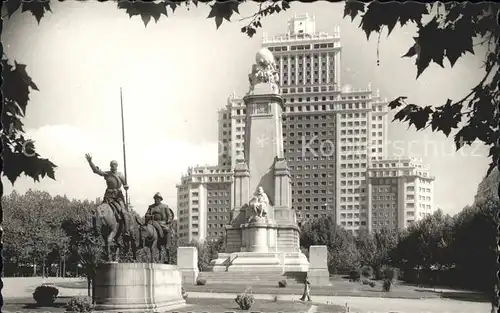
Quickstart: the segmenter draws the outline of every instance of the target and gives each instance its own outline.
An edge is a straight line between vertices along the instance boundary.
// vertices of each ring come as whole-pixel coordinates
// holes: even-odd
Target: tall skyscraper
[[[370,85],[363,89],[355,89],[348,85],[341,87],[340,77],[341,67],[341,49],[339,28],[335,26],[333,34],[317,32],[314,19],[306,15],[295,16],[289,20],[287,33],[269,38],[265,33],[262,45],[273,52],[278,69],[282,94],[285,104],[283,124],[284,150],[293,179],[293,207],[299,220],[333,215],[337,223],[356,233],[359,228],[368,228],[368,189],[367,172],[370,162],[384,159],[388,123],[387,102],[380,99],[378,91],[373,92]],[[228,98],[226,107],[218,111],[219,135],[219,149],[218,168],[233,169],[237,159],[242,158],[244,153],[245,117],[246,113],[243,99],[233,94]],[[232,188],[227,188],[231,198]],[[184,185],[183,190],[192,188]],[[207,201],[207,214],[210,207]]]
[[[376,230],[384,227],[388,227],[396,229],[403,229],[407,227],[411,224],[433,213],[436,209],[434,205],[434,177],[430,175],[428,167],[422,164],[421,158],[413,158],[397,159],[390,159],[373,161],[369,169],[368,200],[368,224],[371,230]],[[347,213],[347,223],[350,223],[351,214]]]
[[[293,206],[299,219],[333,215],[339,223],[344,222],[346,228],[355,231],[360,227],[367,226],[367,192],[366,171],[371,160],[382,159],[385,154],[384,147],[387,135],[387,115],[386,102],[379,99],[378,92],[374,94],[370,87],[360,90],[345,86],[340,89],[341,50],[339,30],[337,26],[333,35],[323,32],[315,33],[315,21],[306,14],[290,19],[287,33],[270,38],[264,35],[263,46],[272,51],[278,67],[282,94],[286,104],[283,128],[285,153],[293,176]],[[226,131],[224,139],[227,148],[221,153],[220,162],[233,166],[236,158],[243,154],[243,143],[245,124],[245,110],[242,99],[232,95],[228,100],[228,106],[219,112],[219,133]],[[357,213],[356,225],[348,226],[342,212]]]

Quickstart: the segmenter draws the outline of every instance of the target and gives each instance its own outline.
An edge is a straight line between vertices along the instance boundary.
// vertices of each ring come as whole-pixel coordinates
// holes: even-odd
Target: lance
[[[125,183],[128,185],[127,173],[126,158],[126,151],[125,136],[124,117],[123,102],[122,89],[120,86],[120,96],[121,112],[121,116],[122,136],[123,156],[124,168]],[[128,211],[129,205],[128,190],[125,190],[125,200],[126,208]]]

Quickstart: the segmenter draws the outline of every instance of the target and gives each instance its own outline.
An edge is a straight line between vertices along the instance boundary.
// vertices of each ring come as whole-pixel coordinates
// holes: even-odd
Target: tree
[[[104,248],[103,250],[104,244],[102,237],[92,232],[89,226],[89,230],[84,237],[78,244],[75,248],[81,264],[86,274],[87,282],[88,296],[92,296],[93,302],[95,301],[94,293],[95,281],[95,277],[96,271],[98,267],[103,262]]]
[[[368,231],[363,229],[359,233],[356,239],[356,244],[357,248],[360,252],[361,264],[363,266],[369,266],[374,267],[376,260],[377,249],[375,241],[372,235]]]
[[[52,251],[61,249],[67,247],[68,239],[60,227],[60,218],[57,210],[52,204],[52,198],[48,193],[37,191],[29,190],[23,195],[18,195],[16,192],[5,198],[4,205],[5,211],[9,212],[7,216],[15,229],[11,229],[13,236],[7,234],[5,243],[12,255],[16,257],[16,262],[29,263],[34,265],[34,274],[36,274],[36,266],[42,264],[44,270],[47,264],[47,258]]]
[[[358,268],[361,263],[361,257],[356,245],[356,241],[352,234],[344,229],[340,226],[336,225],[332,217],[326,218],[319,218],[308,220],[301,225],[300,242],[300,246],[307,251],[311,245],[326,245],[328,249],[328,262],[329,270],[332,274],[338,271],[352,270]]]
[[[454,230],[454,241],[449,245],[453,252],[453,257],[455,265],[466,288],[476,288],[488,292],[492,292],[496,283],[495,275],[498,270],[498,266],[496,261],[497,255],[496,249],[497,242],[495,237],[499,220],[497,214],[500,203],[498,199],[490,198],[476,204],[472,207],[467,208],[461,212],[455,217]]]

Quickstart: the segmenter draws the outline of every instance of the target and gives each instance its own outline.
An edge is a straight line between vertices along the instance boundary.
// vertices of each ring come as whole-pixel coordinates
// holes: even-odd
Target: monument
[[[94,230],[100,233],[104,239],[107,258],[107,262],[102,264],[96,269],[93,294],[95,302],[94,311],[119,312],[167,312],[187,305],[182,296],[182,275],[177,266],[173,265],[153,263],[155,259],[152,250],[151,263],[138,263],[136,257],[136,250],[142,241],[141,236],[146,233],[147,227],[156,239],[167,238],[162,223],[171,220],[167,217],[172,211],[160,202],[162,198],[158,192],[155,196],[155,205],[150,206],[148,211],[155,223],[142,222],[138,217],[132,220],[133,212],[128,210],[127,181],[125,155],[125,142],[123,122],[123,104],[122,107],[122,128],[125,175],[117,171],[118,163],[114,161],[110,162],[110,171],[103,171],[93,164],[91,155],[86,153],[86,158],[93,172],[104,178],[106,185],[106,189],[103,203],[99,204],[96,209],[94,219]],[[134,263],[118,263],[120,245],[120,238],[132,248]],[[112,253],[111,244],[116,248],[116,252]],[[125,190],[125,197],[121,190],[123,186]],[[146,248],[143,243],[142,248]]]
[[[305,255],[299,249],[299,231],[295,213],[292,209],[292,192],[290,172],[284,156],[282,126],[283,99],[280,95],[278,84],[279,79],[272,53],[263,47],[256,55],[256,61],[249,76],[250,88],[244,99],[246,107],[246,125],[244,159],[237,160],[234,171],[234,194],[230,224],[226,226],[226,253],[219,253],[217,258],[211,262],[212,271],[270,272],[275,273],[300,272],[304,273],[308,271],[309,263]]]

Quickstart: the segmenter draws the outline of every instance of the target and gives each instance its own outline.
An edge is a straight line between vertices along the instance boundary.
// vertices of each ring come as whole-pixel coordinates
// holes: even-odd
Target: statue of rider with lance
[[[103,198],[103,203],[107,203],[112,209],[116,217],[118,222],[122,221],[124,228],[123,234],[126,236],[130,236],[129,230],[130,224],[128,218],[128,209],[121,187],[123,186],[125,190],[128,190],[128,186],[124,176],[121,172],[118,172],[118,162],[114,160],[110,162],[110,171],[103,171],[92,162],[92,158],[90,154],[86,154],[86,158],[93,172],[105,179],[107,187]]]

